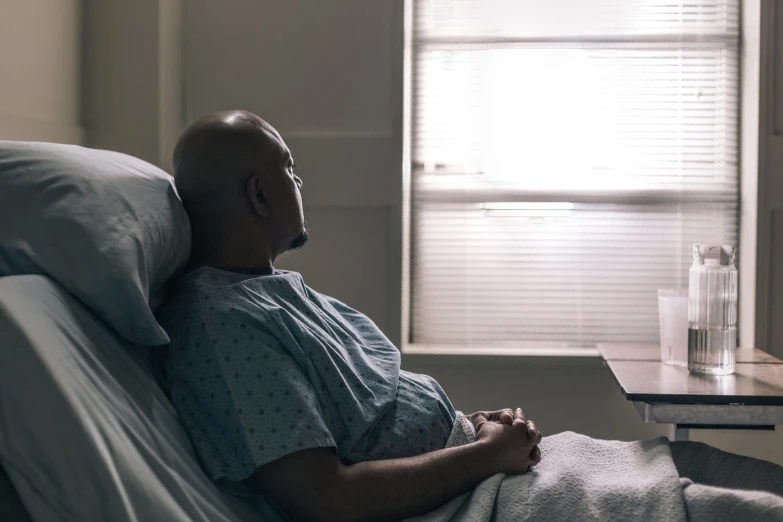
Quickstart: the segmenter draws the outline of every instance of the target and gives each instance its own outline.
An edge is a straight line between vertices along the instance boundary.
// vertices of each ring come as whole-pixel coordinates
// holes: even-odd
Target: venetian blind
[[[656,288],[686,287],[692,242],[738,243],[738,203],[739,5],[733,0],[594,0],[417,0],[413,1],[411,275],[410,340],[413,344],[482,346],[535,344],[574,346],[613,341],[636,342],[658,341]]]

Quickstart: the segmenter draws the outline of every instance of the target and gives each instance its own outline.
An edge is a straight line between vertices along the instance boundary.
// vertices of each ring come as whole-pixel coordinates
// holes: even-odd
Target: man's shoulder
[[[183,324],[191,324],[195,323],[205,326],[218,324],[222,326],[264,328],[269,326],[269,308],[275,308],[274,299],[270,299],[271,293],[263,294],[258,292],[268,289],[258,288],[249,280],[235,280],[217,277],[207,271],[188,275],[178,282],[170,298],[157,314],[163,328],[175,327],[181,328]]]
[[[184,320],[189,320],[212,317],[227,312],[228,305],[232,300],[232,295],[234,291],[231,286],[197,272],[188,274],[178,281],[174,287],[171,294],[165,303],[156,314],[162,325],[168,330]]]
[[[234,351],[250,344],[262,343],[264,347],[275,348],[275,327],[270,324],[272,320],[266,310],[247,296],[243,286],[234,284],[228,284],[202,277],[185,277],[177,286],[171,298],[158,313],[158,319],[171,338],[170,352],[182,354],[179,358],[214,352],[229,355]]]

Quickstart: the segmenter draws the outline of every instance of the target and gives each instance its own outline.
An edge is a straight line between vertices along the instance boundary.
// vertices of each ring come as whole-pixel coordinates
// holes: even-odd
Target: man
[[[242,487],[265,496],[296,520],[398,520],[432,510],[495,473],[520,474],[540,461],[540,434],[520,409],[476,413],[469,417],[478,430],[475,444],[443,449],[457,414],[444,392],[432,378],[400,370],[400,353],[367,317],[338,301],[307,288],[299,274],[273,269],[274,260],[285,251],[304,245],[308,237],[299,190],[303,182],[294,172],[294,159],[279,134],[260,117],[242,110],[210,114],[193,123],[180,138],[174,153],[175,181],[192,222],[193,246],[190,267],[159,316],[172,341],[162,358],[167,388],[211,480]]]

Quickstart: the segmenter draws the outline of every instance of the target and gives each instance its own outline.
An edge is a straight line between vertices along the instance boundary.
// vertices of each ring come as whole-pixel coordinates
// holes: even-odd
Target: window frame
[[[739,57],[739,172],[739,261],[740,275],[738,327],[740,346],[753,346],[757,331],[757,289],[760,282],[757,276],[757,215],[759,180],[760,146],[759,139],[760,115],[765,103],[763,87],[759,79],[759,67],[767,57],[763,56],[764,40],[772,41],[774,37],[769,30],[762,35],[762,17],[757,9],[748,9],[747,5],[750,0],[740,0]],[[434,355],[469,360],[474,356],[524,356],[536,358],[599,358],[598,348],[577,346],[551,347],[544,346],[532,347],[468,346],[434,345],[411,342],[411,264],[413,167],[412,160],[413,97],[415,86],[413,71],[417,47],[413,37],[415,0],[403,0],[402,77],[402,194],[401,217],[402,230],[400,348],[403,354],[418,356]],[[589,43],[593,38],[573,38],[569,41]],[[552,195],[542,194],[539,201],[553,201]],[[771,11],[771,6],[762,6],[761,11]]]

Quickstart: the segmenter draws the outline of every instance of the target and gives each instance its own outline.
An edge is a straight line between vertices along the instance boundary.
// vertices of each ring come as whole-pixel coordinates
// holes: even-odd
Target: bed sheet
[[[0,464],[0,520],[7,522],[31,522],[23,505],[8,477]]]
[[[151,374],[149,348],[135,346],[123,340],[78,301],[49,278],[38,275],[0,277],[0,461],[33,521],[89,520],[136,521],[158,520],[177,521],[229,521],[267,518],[262,511],[271,509],[252,498],[241,499],[224,494],[204,476],[188,437],[173,408]],[[278,518],[274,512],[268,518]]]

